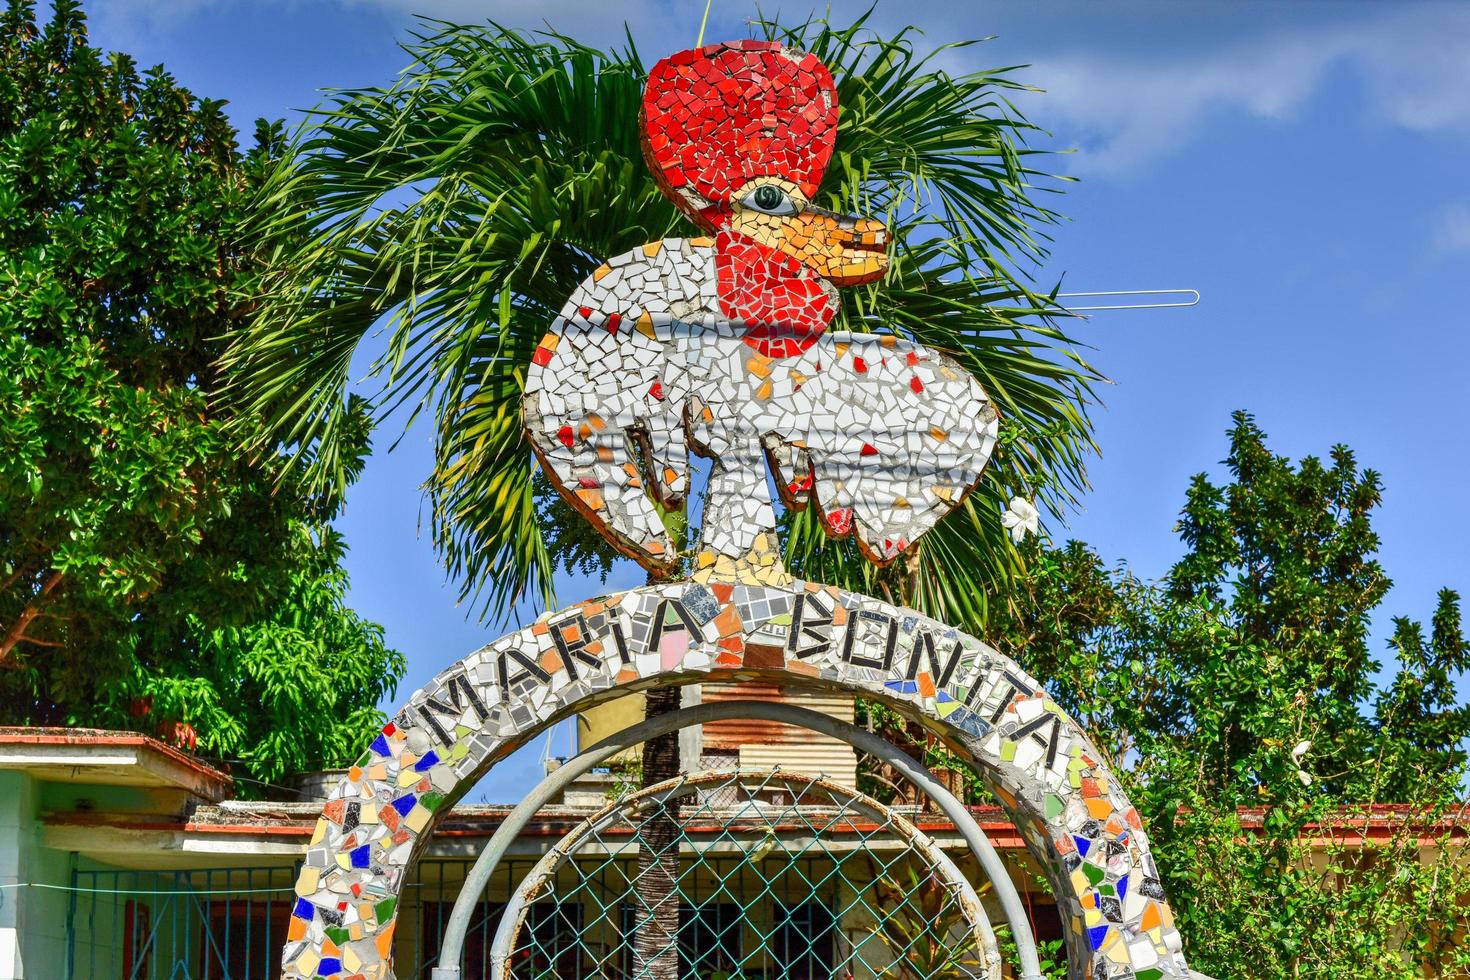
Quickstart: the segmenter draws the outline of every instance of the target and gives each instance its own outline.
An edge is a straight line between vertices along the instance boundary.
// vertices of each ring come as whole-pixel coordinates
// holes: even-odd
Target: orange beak
[[[808,204],[799,214],[783,219],[782,233],[776,247],[837,286],[846,287],[873,281],[883,276],[888,266],[887,246],[888,236],[885,224],[876,219],[847,216]]]

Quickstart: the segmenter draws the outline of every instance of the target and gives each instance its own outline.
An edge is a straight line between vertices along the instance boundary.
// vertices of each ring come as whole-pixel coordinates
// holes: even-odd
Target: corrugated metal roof
[[[741,767],[779,767],[791,771],[825,775],[850,787],[856,783],[856,758],[854,750],[844,742],[828,736],[785,724],[758,720],[734,719],[704,725],[703,742],[705,751],[722,754],[737,753]],[[788,692],[780,685],[747,681],[739,684],[707,683],[702,686],[702,699],[705,703],[736,700],[756,700],[792,703],[850,723],[854,719],[852,696],[816,694],[808,690]]]

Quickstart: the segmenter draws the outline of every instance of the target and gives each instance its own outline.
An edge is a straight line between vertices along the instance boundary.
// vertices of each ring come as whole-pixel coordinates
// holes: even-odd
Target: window
[[[499,924],[503,903],[482,902],[477,905],[468,925],[463,948],[463,980],[484,980],[489,974],[489,950],[495,931]],[[421,924],[421,941],[424,949],[421,959],[420,977],[427,980],[433,967],[438,964],[438,955],[447,923],[453,907],[452,902],[425,901],[422,905]]]
[[[584,973],[579,940],[582,932],[582,908],[580,904],[543,901],[531,905],[519,939],[512,975],[515,980],[541,980],[549,977],[558,980],[582,980]]]
[[[705,904],[698,906],[681,906],[681,918],[678,939],[682,980],[733,980],[742,961],[743,933],[742,907],[737,904]]]
[[[743,922],[741,905],[730,904],[681,905],[678,944],[681,980],[731,980],[736,977],[750,978],[756,974],[739,969],[743,958]],[[625,903],[621,907],[623,941],[619,966],[623,977],[634,977],[637,973],[634,963],[634,945],[639,916],[637,906]]]

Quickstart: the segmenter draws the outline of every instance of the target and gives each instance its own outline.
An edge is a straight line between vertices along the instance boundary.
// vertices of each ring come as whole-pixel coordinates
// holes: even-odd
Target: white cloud
[[[134,42],[152,33],[167,29],[186,21],[201,11],[219,4],[221,0],[92,0],[85,9],[96,33],[102,33],[123,43]]]
[[[1287,24],[1265,17],[1253,35],[1248,23],[1217,42],[1198,27],[1192,36],[1185,17],[1167,45],[1153,42],[1146,49],[1113,35],[1067,49],[1031,52],[1034,67],[1025,78],[1047,89],[1045,95],[1022,98],[1029,116],[1079,148],[1072,169],[1094,176],[1132,173],[1189,141],[1215,112],[1240,112],[1264,119],[1290,119],[1322,88],[1330,73],[1346,70],[1360,83],[1365,115],[1415,132],[1470,130],[1470,5],[1424,0],[1413,3],[1319,6],[1311,18],[1294,18]],[[626,21],[647,55],[692,44],[704,5],[700,0],[228,0],[91,0],[88,9],[122,36],[179,27],[204,9],[231,4],[327,5],[384,11],[406,23],[415,14],[466,22],[493,20],[523,29],[550,25],[593,43],[618,43]],[[908,0],[882,0],[877,17],[889,31],[899,25],[894,17],[927,20],[928,40],[936,41],[955,31],[954,12]],[[960,70],[992,56],[983,46],[945,53],[940,61]],[[755,0],[721,0],[714,19],[741,19],[756,12]]]
[[[696,10],[692,0],[622,0],[613,3],[602,0],[91,0],[87,5],[88,15],[111,37],[130,42],[157,33],[186,28],[190,20],[202,11],[222,7],[270,4],[280,7],[307,7],[368,8],[382,10],[408,24],[417,16],[463,23],[493,21],[520,28],[552,28],[569,32],[586,41],[611,43],[622,40],[625,22],[636,31],[677,29],[693,40],[702,4]]]
[[[1032,116],[1067,139],[1079,141],[1078,170],[1098,174],[1128,172],[1186,142],[1212,111],[1231,110],[1266,119],[1290,118],[1318,90],[1331,70],[1346,68],[1361,82],[1367,112],[1386,122],[1414,131],[1470,130],[1470,7],[1431,4],[1366,7],[1372,15],[1329,26],[1297,27],[1181,56],[1060,54],[1040,59],[1032,76],[1047,92],[1026,106]]]
[[[1451,251],[1470,250],[1470,200],[1460,200],[1447,205],[1439,211],[1434,223],[1433,241],[1437,247]]]

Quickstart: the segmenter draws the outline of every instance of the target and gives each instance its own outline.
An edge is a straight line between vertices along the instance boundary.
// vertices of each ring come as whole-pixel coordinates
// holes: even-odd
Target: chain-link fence
[[[679,980],[732,980],[736,978],[901,978],[905,980],[999,975],[994,940],[973,888],[944,854],[903,816],[848,788],[814,777],[766,770],[701,772],[626,795],[577,827],[531,871],[512,896],[491,955],[492,974],[530,979],[653,978],[661,956],[635,952],[635,937],[659,916],[678,915],[668,954],[676,947]],[[678,850],[676,890],[650,899],[647,859],[640,866],[639,853],[667,836],[647,832],[659,820],[672,820],[679,831],[665,848]]]
[[[946,856],[903,815],[830,781],[783,772],[702,771],[659,787],[627,792],[587,818],[586,811],[540,828],[535,835],[558,842],[540,862],[533,854],[505,860],[475,905],[463,957],[464,980],[490,980],[495,935],[510,911],[515,930],[507,965],[514,978],[651,978],[635,961],[633,939],[651,916],[677,906],[678,926],[670,950],[677,959],[678,978],[918,978],[984,975],[988,928],[967,880],[980,880],[981,873],[968,851]],[[277,977],[296,876],[291,866],[173,871],[132,871],[92,866],[74,871],[68,910],[66,962],[56,964],[58,978],[139,980],[272,980]],[[421,861],[405,891],[396,951],[398,977],[425,978],[436,963],[449,910],[465,881],[471,860],[432,858]],[[648,823],[658,818],[674,818],[678,833],[668,850],[678,849],[676,892],[658,908],[650,907],[637,869]]]

